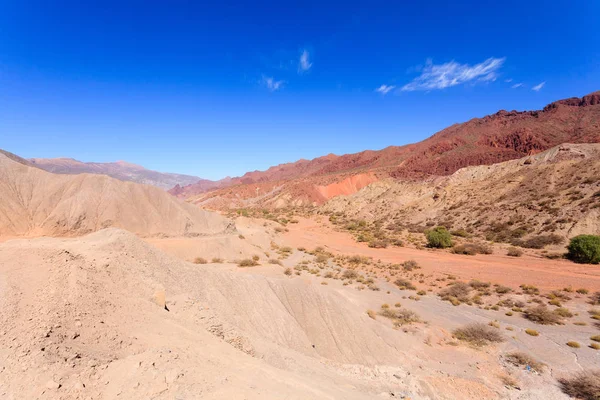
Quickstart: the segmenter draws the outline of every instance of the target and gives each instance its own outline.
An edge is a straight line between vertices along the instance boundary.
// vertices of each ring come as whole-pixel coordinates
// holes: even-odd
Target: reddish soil
[[[581,265],[563,260],[551,260],[530,255],[516,258],[499,254],[470,256],[454,254],[439,250],[421,250],[406,247],[379,249],[370,248],[364,243],[357,243],[350,234],[334,230],[327,220],[323,218],[320,222],[310,219],[301,219],[299,223],[288,226],[289,232],[283,234],[284,242],[293,247],[304,247],[310,250],[318,246],[323,246],[333,253],[347,255],[362,255],[371,257],[376,260],[392,263],[399,263],[411,259],[416,260],[422,268],[420,272],[442,276],[452,274],[463,280],[477,279],[505,285],[515,288],[522,284],[530,284],[546,290],[561,289],[570,286],[575,289],[585,288],[591,291],[600,291],[600,265]]]

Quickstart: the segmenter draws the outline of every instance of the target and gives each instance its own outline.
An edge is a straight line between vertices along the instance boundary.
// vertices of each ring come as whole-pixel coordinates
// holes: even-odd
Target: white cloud
[[[513,81],[513,79],[511,78],[509,78],[504,80],[506,81],[504,82],[509,83]]]
[[[261,83],[266,86],[269,91],[273,92],[282,89],[285,81],[281,80],[277,81],[272,77],[265,76],[263,75]]]
[[[462,84],[471,81],[494,81],[497,77],[497,71],[502,65],[506,58],[489,58],[483,62],[472,66],[467,64],[461,64],[454,61],[438,65],[433,64],[430,59],[423,68],[421,75],[402,87],[403,91],[429,90],[442,89]]]
[[[299,58],[298,67],[298,72],[301,73],[308,71],[312,66],[312,62],[310,62],[310,56],[309,52],[305,49],[304,49],[301,54]]]
[[[382,84],[381,86],[374,90],[377,92],[383,94],[381,95],[385,95],[395,88],[397,86],[392,85],[388,85]]]
[[[522,84],[524,83],[519,83],[512,85],[511,88],[514,89],[518,88],[524,85]]]
[[[544,87],[546,82],[545,81],[533,87],[532,86],[532,90],[536,91],[536,92],[540,90]]]

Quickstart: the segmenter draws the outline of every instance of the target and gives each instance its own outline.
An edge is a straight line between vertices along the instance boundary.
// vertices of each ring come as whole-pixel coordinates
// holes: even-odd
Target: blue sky
[[[505,109],[538,109],[556,99],[583,95],[600,89],[600,1],[511,1],[435,2],[372,1],[232,2],[157,1],[49,2],[0,0],[0,147],[26,157],[71,157],[86,161],[127,160],[159,171],[180,172],[215,179],[302,158],[312,158],[329,153],[341,154],[420,141],[446,126]]]

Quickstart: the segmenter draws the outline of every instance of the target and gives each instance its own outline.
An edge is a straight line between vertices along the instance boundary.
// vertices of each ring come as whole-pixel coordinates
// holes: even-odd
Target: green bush
[[[440,226],[430,230],[428,230],[425,232],[429,247],[438,248],[447,248],[453,246],[452,235],[448,232],[446,228],[442,226]]]
[[[600,263],[600,236],[596,235],[579,235],[571,239],[568,249],[567,257],[573,261],[579,263],[596,264]]]

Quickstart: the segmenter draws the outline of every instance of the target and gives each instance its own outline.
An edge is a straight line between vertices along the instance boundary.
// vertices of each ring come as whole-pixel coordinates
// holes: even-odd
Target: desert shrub
[[[439,296],[444,300],[450,301],[454,304],[458,299],[458,302],[469,302],[469,295],[472,289],[470,285],[463,282],[455,282],[445,288],[439,292]]]
[[[515,247],[510,247],[507,252],[507,255],[513,257],[520,257],[523,255],[523,251],[522,250]]]
[[[458,254],[470,255],[483,254],[492,254],[493,252],[492,248],[487,245],[479,243],[464,243],[466,244],[456,245],[451,249],[451,253]]]
[[[370,261],[368,257],[358,255],[354,255],[354,256],[349,257],[347,261],[351,264],[366,264]]]
[[[569,318],[573,317],[573,313],[571,311],[566,308],[562,307],[555,309],[554,312],[555,313],[561,317],[565,318]]]
[[[327,262],[329,258],[328,255],[324,254],[318,254],[315,259],[315,262],[318,263],[325,263]]]
[[[534,371],[539,372],[543,371],[544,364],[534,359],[534,358],[523,352],[514,352],[505,356],[505,359],[509,362],[517,366],[525,367],[530,366],[528,367]]]
[[[506,286],[500,285],[499,285],[495,287],[495,292],[499,294],[504,294],[509,293],[513,290],[511,288]]]
[[[465,341],[476,346],[481,346],[493,343],[502,342],[504,339],[501,333],[496,329],[482,323],[473,323],[461,328],[456,329],[453,333],[454,337],[460,340]]]
[[[257,261],[258,260],[250,259],[241,259],[243,260],[239,260],[237,264],[238,264],[239,267],[251,267],[259,265]]]
[[[269,259],[269,264],[282,265],[282,262],[280,260],[276,259]]]
[[[193,262],[196,264],[207,264],[207,260],[201,257],[196,257]]]
[[[402,265],[404,270],[409,271],[413,271],[411,270],[416,269],[421,268],[415,260],[408,260],[402,263]]]
[[[596,264],[600,263],[600,235],[578,235],[570,240],[568,247],[567,258],[577,263]]]
[[[451,231],[451,234],[454,236],[465,238],[471,237],[470,236],[470,235],[466,230],[462,229],[457,229],[459,230],[455,230]]]
[[[373,248],[387,248],[388,244],[389,244],[388,240],[384,239],[374,239],[370,241],[369,240],[368,247]]]
[[[524,240],[519,239],[515,239],[510,242],[514,245],[526,248],[541,249],[548,245],[555,245],[563,243],[563,239],[560,235],[554,234],[549,234],[547,235],[541,235],[533,236],[529,238]]]
[[[532,285],[523,284],[519,286],[522,289],[523,293],[530,295],[538,295],[540,292],[538,288]]]
[[[595,305],[600,305],[600,291],[598,292],[596,292],[590,296],[590,304]]]
[[[398,278],[394,283],[399,288],[403,290],[416,290],[416,288],[412,283],[411,281],[402,278]]]
[[[416,313],[412,311],[404,309],[395,310],[388,308],[382,308],[379,314],[384,317],[392,320],[395,326],[399,326],[413,323],[420,322],[420,319]]]
[[[538,305],[540,306],[530,308],[524,311],[524,316],[529,320],[536,323],[544,325],[555,325],[561,323],[561,316],[548,309],[545,305]]]
[[[568,346],[574,348],[579,348],[581,347],[579,343],[574,341],[570,341],[565,344]]]
[[[396,311],[396,317],[394,323],[395,326],[405,325],[408,324],[420,322],[420,319],[418,315],[414,312],[409,310],[403,309]]]
[[[425,232],[428,243],[428,247],[437,248],[445,248],[452,247],[453,245],[452,235],[447,231],[445,227],[441,226],[428,230]]]
[[[585,400],[596,400],[600,399],[600,370],[595,370],[593,371],[587,371],[579,372],[567,378],[562,378],[558,379],[561,386],[562,391],[569,396]]]
[[[590,340],[597,342],[600,342],[600,335],[597,335],[590,337]]]
[[[600,344],[596,343],[592,343],[588,346],[591,348],[595,350],[600,350]]]
[[[347,269],[342,274],[342,278],[345,279],[356,279],[358,276],[357,272],[353,270]]]
[[[367,309],[367,314],[370,318],[375,320],[376,318],[376,312],[373,310],[369,309],[368,311]]]
[[[292,269],[288,267],[288,268],[285,269],[284,272],[285,275],[290,276],[292,275]]]
[[[222,263],[225,261],[221,258],[214,257],[216,258],[212,258],[211,263]]]
[[[256,255],[253,255],[252,258],[253,261],[258,262],[260,260],[260,256]]]
[[[525,330],[525,333],[531,336],[539,336],[539,332],[536,330],[528,328],[528,329]]]
[[[469,283],[469,284],[472,288],[477,290],[489,288],[492,285],[488,282],[484,282],[477,280],[471,280]]]

